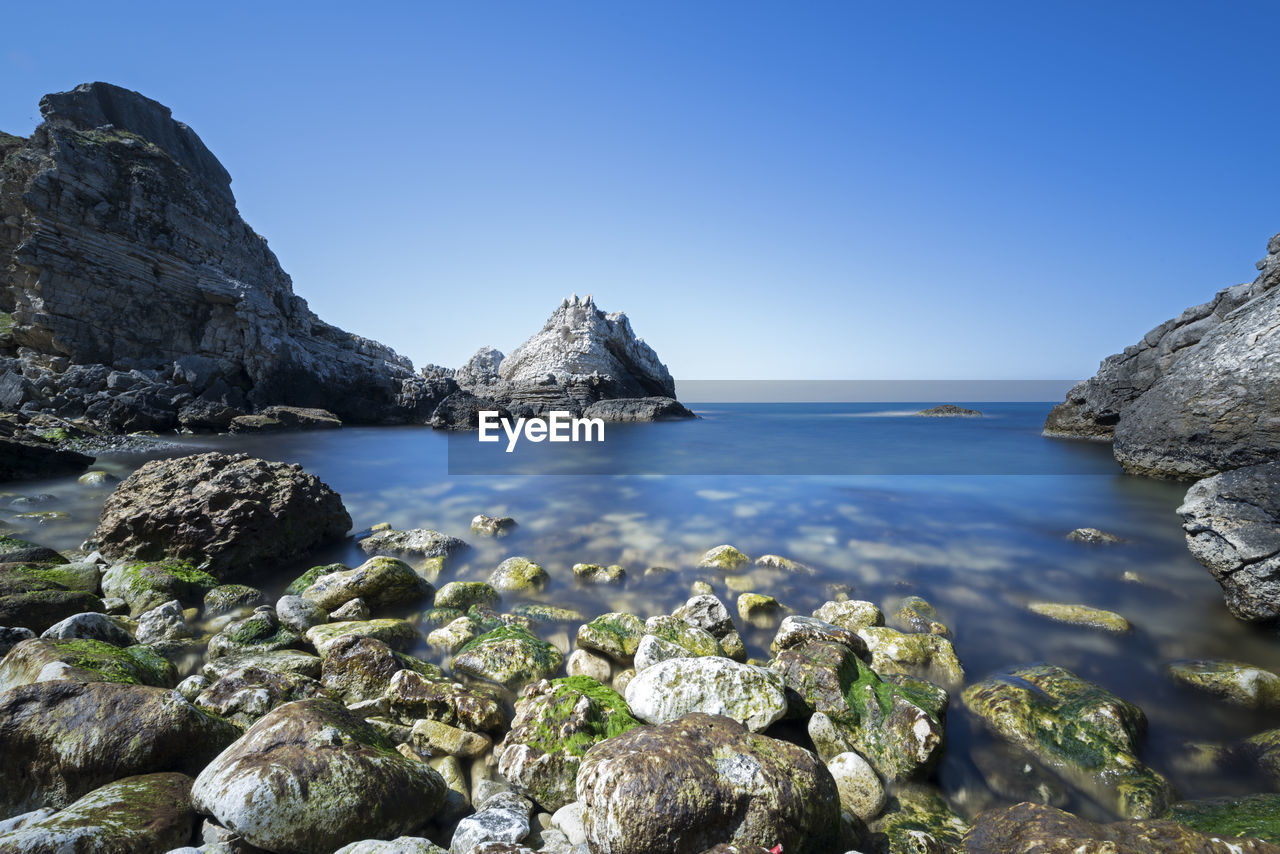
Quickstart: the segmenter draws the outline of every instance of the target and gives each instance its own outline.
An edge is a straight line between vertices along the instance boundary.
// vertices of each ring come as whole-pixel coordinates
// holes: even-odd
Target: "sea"
[[[1215,581],[1187,550],[1177,510],[1188,485],[1124,475],[1106,444],[1045,438],[1040,432],[1051,401],[948,401],[983,412],[981,418],[922,418],[913,414],[938,400],[837,402],[691,402],[698,419],[652,424],[608,424],[603,443],[521,443],[508,455],[503,443],[480,444],[475,433],[446,434],[423,427],[347,427],[339,430],[238,436],[176,436],[158,450],[103,454],[93,466],[122,478],[151,457],[217,450],[297,463],[340,493],[358,531],[385,522],[398,529],[430,528],[461,537],[473,546],[451,562],[437,580],[483,580],[502,559],[520,554],[546,567],[552,582],[528,599],[578,609],[589,617],[613,610],[647,616],[669,612],[687,599],[694,581],[706,580],[731,609],[743,589],[774,596],[789,612],[807,615],[831,598],[874,601],[891,617],[904,596],[924,596],[950,629],[969,684],[1010,667],[1045,661],[1067,668],[1142,707],[1150,723],[1139,756],[1171,780],[1183,798],[1201,798],[1266,790],[1248,765],[1208,761],[1213,749],[1277,725],[1273,715],[1242,710],[1174,683],[1164,672],[1170,660],[1225,657],[1280,672],[1280,646],[1274,633],[1231,618]],[[1024,759],[1005,750],[964,707],[956,690],[947,716],[948,748],[933,781],[966,814],[1014,800],[987,784],[994,762],[1016,778],[1034,777]],[[66,550],[90,537],[110,487],[87,487],[70,478],[8,485],[3,502],[38,493],[48,497],[37,509],[67,513],[40,526],[15,517],[31,507],[12,506],[7,519],[30,539]],[[705,550],[727,542],[753,557],[772,553],[802,562],[813,574],[754,569],[731,576],[695,567]],[[1133,630],[1119,635],[1052,621],[1028,610],[1028,603],[1048,601],[1110,609],[1128,618]],[[335,561],[355,566],[365,558],[351,538],[249,580],[274,595],[307,566]],[[619,587],[580,585],[571,572],[575,563],[621,564],[628,575]],[[512,516],[519,525],[504,539],[487,539],[469,534],[470,519],[480,513]],[[773,626],[740,623],[750,656],[767,659]],[[1096,819],[1113,818],[1106,808],[1066,790],[1055,803]],[[1070,530],[1094,526],[1123,538],[1117,545],[1091,545],[1067,539]],[[575,626],[551,626],[542,633],[568,652]]]

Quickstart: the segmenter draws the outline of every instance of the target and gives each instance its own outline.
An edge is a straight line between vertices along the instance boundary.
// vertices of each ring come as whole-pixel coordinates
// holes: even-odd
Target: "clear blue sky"
[[[162,101],[196,130],[229,170],[242,215],[268,240],[320,317],[389,344],[416,361],[458,365],[482,343],[510,351],[570,292],[592,292],[605,309],[625,311],[678,377],[687,379],[1064,378],[1089,376],[1101,358],[1222,287],[1251,279],[1270,233],[1280,231],[1278,69],[1269,41],[1280,28],[1280,4],[1272,2],[693,2],[413,2],[409,3],[103,3],[15,4],[5,10],[0,129],[26,134],[36,125],[40,95],[92,80],[112,81]]]

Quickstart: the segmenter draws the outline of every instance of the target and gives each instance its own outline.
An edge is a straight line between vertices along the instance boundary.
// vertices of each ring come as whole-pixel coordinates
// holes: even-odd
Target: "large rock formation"
[[[322,407],[356,422],[423,421],[454,386],[450,379],[415,376],[411,363],[387,347],[323,323],[293,291],[291,281],[264,240],[240,218],[225,170],[190,127],[173,119],[168,108],[137,93],[104,83],[91,83],[40,100],[43,122],[27,140],[0,134],[0,352],[10,357],[0,366],[0,408],[87,418],[112,429],[164,429],[176,427],[184,410],[248,411],[270,404]]]
[[[454,376],[460,387],[481,400],[496,402],[517,415],[540,415],[556,409],[579,414],[601,400],[615,401],[613,407],[596,407],[591,416],[620,421],[692,417],[692,413],[675,401],[674,379],[651,347],[635,335],[625,314],[618,312],[607,314],[596,307],[590,295],[580,299],[575,295],[562,302],[539,331],[507,356],[491,347],[481,348]]]
[[[1280,428],[1271,418],[1280,403],[1280,294],[1280,234],[1270,240],[1267,257],[1257,264],[1260,274],[1253,282],[1221,290],[1212,301],[1192,308],[1150,331],[1140,342],[1104,360],[1096,377],[1076,385],[1046,419],[1045,432],[1049,436],[1114,439],[1116,459],[1130,472],[1170,477],[1195,478],[1280,457]]]

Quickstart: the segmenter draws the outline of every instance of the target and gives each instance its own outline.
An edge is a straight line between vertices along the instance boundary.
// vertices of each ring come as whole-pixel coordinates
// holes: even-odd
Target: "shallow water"
[[[704,419],[670,424],[609,426],[606,444],[569,470],[645,472],[625,475],[449,475],[480,464],[542,471],[560,447],[544,445],[516,461],[468,455],[474,433],[449,438],[425,428],[362,428],[249,437],[182,437],[175,454],[217,448],[299,463],[340,492],[359,530],[385,520],[397,528],[429,527],[462,537],[475,546],[452,563],[441,580],[482,580],[504,556],[525,555],[544,565],[554,580],[537,599],[586,611],[629,610],[645,616],[668,612],[687,598],[694,579],[707,578],[734,611],[725,576],[692,568],[706,548],[729,542],[751,556],[779,553],[815,568],[815,578],[760,570],[743,575],[796,612],[807,614],[840,589],[894,611],[897,599],[916,593],[931,601],[950,628],[970,682],[1007,667],[1043,660],[1062,665],[1142,706],[1151,723],[1142,758],[1171,779],[1183,797],[1203,797],[1265,789],[1244,769],[1198,771],[1189,763],[1186,742],[1228,742],[1276,725],[1261,714],[1245,712],[1171,684],[1163,674],[1164,664],[1178,657],[1228,657],[1280,671],[1280,647],[1274,636],[1230,618],[1216,583],[1186,550],[1176,512],[1186,486],[1123,476],[1105,445],[1044,439],[1038,431],[1051,404],[978,404],[991,417],[971,420],[912,418],[917,404],[769,404],[692,406]],[[36,509],[65,510],[69,519],[26,529],[29,538],[60,548],[73,548],[90,535],[109,488],[87,488],[72,479],[9,486],[14,494],[49,493],[54,497]],[[990,741],[954,696],[948,721],[949,748],[937,780],[965,812],[1001,802],[984,788],[968,751]],[[1051,622],[1025,610],[1036,599],[1087,604],[1120,612],[1135,626],[1131,634],[1117,636]],[[274,593],[305,566],[337,559],[355,566],[364,557],[350,541],[252,582]],[[622,588],[576,586],[570,568],[576,562],[622,563],[630,575]],[[515,516],[520,526],[504,540],[488,540],[468,534],[469,519],[478,513]],[[1126,538],[1122,545],[1092,546],[1065,540],[1068,530],[1097,526]],[[96,466],[123,477],[147,457],[136,454],[102,456]],[[750,654],[766,658],[770,629],[745,629]],[[548,638],[567,647],[573,626],[548,630]],[[1101,819],[1102,809],[1076,799],[1067,807]],[[649,566],[671,567],[670,574],[645,577]],[[1122,580],[1127,570],[1139,574],[1141,582]]]

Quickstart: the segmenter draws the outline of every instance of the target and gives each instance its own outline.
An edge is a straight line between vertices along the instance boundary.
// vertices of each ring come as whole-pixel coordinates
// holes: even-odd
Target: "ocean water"
[[[1105,445],[1045,439],[1039,432],[1051,403],[976,403],[982,419],[923,419],[910,415],[926,404],[692,404],[699,421],[608,426],[603,446],[531,445],[506,456],[500,444],[481,448],[472,433],[448,436],[423,428],[347,428],[337,431],[240,437],[178,437],[168,454],[234,450],[301,464],[340,493],[359,530],[385,520],[397,528],[428,527],[463,537],[474,547],[454,560],[439,580],[482,580],[505,557],[522,554],[544,565],[553,581],[534,599],[595,614],[624,609],[645,616],[669,612],[688,597],[692,582],[705,578],[735,611],[728,576],[693,568],[705,549],[728,542],[750,555],[781,554],[814,568],[813,577],[759,569],[735,575],[732,584],[772,595],[795,613],[807,614],[838,593],[875,602],[891,615],[900,599],[913,594],[928,598],[950,629],[970,683],[1007,667],[1045,660],[1068,668],[1143,707],[1151,724],[1140,755],[1190,799],[1266,789],[1247,767],[1203,767],[1192,745],[1229,742],[1276,725],[1265,715],[1233,708],[1175,685],[1163,674],[1167,661],[1184,657],[1226,657],[1280,671],[1280,645],[1273,634],[1229,617],[1218,586],[1186,550],[1176,511],[1186,485],[1124,476]],[[948,717],[949,747],[935,780],[964,813],[1007,801],[990,792],[972,758],[994,741],[963,708],[956,691]],[[35,527],[9,516],[32,539],[66,549],[89,537],[108,489],[89,489],[69,479],[9,485],[10,493],[52,495],[39,509],[65,510],[70,518]],[[1135,626],[1121,636],[1052,622],[1026,610],[1036,600],[1086,604],[1118,611]],[[355,566],[364,555],[349,541],[253,580],[273,594],[306,566],[337,559]],[[629,579],[621,588],[578,586],[570,569],[577,562],[624,565]],[[468,534],[469,520],[477,513],[514,516],[520,526],[507,538],[492,541]],[[1095,526],[1125,538],[1119,545],[1093,546],[1066,540],[1069,530]],[[124,477],[148,456],[121,453],[102,457],[96,467]],[[749,653],[765,659],[772,628],[744,627]],[[1106,809],[1075,796],[1063,805],[1095,818],[1108,818]],[[574,626],[549,628],[545,635],[568,650]],[[672,572],[645,575],[647,567],[668,567]]]

